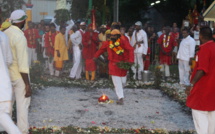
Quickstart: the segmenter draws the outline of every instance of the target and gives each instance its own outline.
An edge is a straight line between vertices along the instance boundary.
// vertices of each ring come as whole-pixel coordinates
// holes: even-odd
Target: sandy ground
[[[29,116],[30,126],[42,127],[45,126],[69,126],[69,125],[82,127],[99,126],[106,126],[116,128],[138,128],[142,127],[151,128],[160,128],[170,130],[194,130],[194,127],[191,116],[186,114],[182,111],[182,107],[176,102],[171,100],[167,97],[162,95],[159,90],[127,89],[124,90],[125,96],[125,101],[123,106],[119,105],[116,105],[115,101],[117,98],[114,91],[110,89],[100,89],[90,90],[78,88],[64,88],[51,87],[44,89],[35,91],[32,98]],[[110,104],[98,104],[97,100],[103,93],[107,94],[109,98],[114,100],[114,103]]]

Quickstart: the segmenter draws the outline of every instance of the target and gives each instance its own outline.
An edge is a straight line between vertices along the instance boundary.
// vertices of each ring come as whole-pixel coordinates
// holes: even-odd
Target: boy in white
[[[77,28],[77,26],[73,26],[72,29],[74,33],[70,36],[70,39],[72,43],[73,51],[73,66],[70,73],[70,78],[74,79],[74,78],[78,79],[81,78],[82,65],[81,60],[81,48],[82,36],[80,32]]]

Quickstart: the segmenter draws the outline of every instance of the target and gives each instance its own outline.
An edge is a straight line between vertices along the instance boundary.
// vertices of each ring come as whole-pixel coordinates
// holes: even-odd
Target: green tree
[[[24,0],[2,0],[2,2],[0,4],[1,11],[0,16],[1,14],[1,19],[3,19],[3,20],[9,17],[12,11],[14,11],[16,9],[21,9],[23,4],[25,4]]]

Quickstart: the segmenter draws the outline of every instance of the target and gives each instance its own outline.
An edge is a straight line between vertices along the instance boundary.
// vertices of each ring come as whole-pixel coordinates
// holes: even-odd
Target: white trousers
[[[82,67],[81,56],[81,51],[73,51],[73,66],[70,72],[70,78],[74,78],[78,79],[81,78]]]
[[[138,80],[141,80],[142,78],[142,73],[144,69],[144,64],[142,55],[144,54],[135,53],[134,57],[134,61],[135,65],[131,67],[133,68],[132,69],[134,73],[134,79],[136,79],[136,73],[138,73]]]
[[[55,70],[54,65],[54,60],[53,58],[51,62],[49,58],[48,59],[48,65],[49,71],[51,76],[56,75],[54,76],[59,76],[60,75],[60,71],[59,70]]]
[[[192,114],[195,127],[198,134],[215,134],[215,111],[201,111],[192,109]]]
[[[37,56],[36,49],[34,48],[28,48],[28,57],[29,55],[28,59],[29,67],[31,67],[31,63],[37,60]]]
[[[112,74],[112,79],[115,89],[116,94],[118,98],[119,99],[124,98],[123,88],[126,84],[126,75],[125,77],[113,76]]]
[[[179,70],[180,84],[189,85],[190,85],[189,76],[190,66],[189,65],[189,61],[179,60],[179,62],[178,66]]]
[[[22,78],[18,79],[20,80],[12,81],[13,91],[14,95],[13,93],[13,98],[12,107],[14,103],[14,101],[16,101],[16,105],[17,119],[17,125],[20,130],[22,133],[23,134],[28,134],[29,125],[28,120],[28,112],[30,104],[31,97],[30,99],[30,97],[26,98],[25,96],[26,92],[25,88],[25,84]],[[12,114],[12,111],[11,112]]]
[[[169,65],[165,64],[162,64],[161,67],[161,71],[164,72],[166,77],[169,77],[170,76],[170,72]]]
[[[17,126],[15,125],[10,116],[11,106],[11,102],[7,101],[9,102],[0,102],[0,124],[8,134],[21,134],[21,133]]]

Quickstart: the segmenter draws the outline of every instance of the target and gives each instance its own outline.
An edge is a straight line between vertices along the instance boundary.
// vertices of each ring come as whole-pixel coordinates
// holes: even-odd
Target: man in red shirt
[[[55,70],[54,69],[54,64],[53,66],[54,62],[54,52],[55,36],[60,32],[56,31],[56,26],[52,23],[48,26],[50,27],[50,31],[46,33],[44,39],[45,37],[45,47],[44,45],[46,55],[48,58],[49,63],[49,67],[50,75],[54,75]]]
[[[32,61],[36,61],[37,59],[37,54],[36,50],[38,42],[38,38],[39,39],[41,38],[39,34],[39,31],[33,27],[33,24],[30,20],[28,23],[28,29],[24,31],[25,36],[27,40],[28,46],[28,53],[29,59],[28,57],[29,66],[31,66]]]
[[[96,66],[96,64],[94,60],[93,59],[94,56],[97,50],[98,44],[99,46],[98,33],[94,32],[92,28],[92,24],[91,23],[88,27],[88,29],[86,33],[84,33],[82,40],[83,47],[83,51],[82,52],[83,58],[85,61],[85,69],[86,79],[89,80],[89,79],[91,80],[95,80]],[[91,79],[89,78],[89,74],[91,71]]]
[[[165,72],[165,76],[167,77],[171,76],[170,75],[169,65],[171,64],[171,57],[173,50],[176,45],[175,37],[171,34],[170,29],[170,27],[166,27],[165,29],[165,33],[160,36],[157,42],[158,42],[160,50],[159,57],[160,62],[161,66],[162,66],[161,71]]]
[[[191,80],[191,84],[188,88],[187,86],[186,92],[188,96],[186,105],[191,108],[194,122],[196,130],[198,134],[215,134],[215,83],[214,85],[215,79],[215,68],[214,70],[215,62],[215,42],[213,41],[212,32],[210,28],[208,27],[202,27],[200,31],[200,40],[202,44],[198,53],[197,52],[196,61],[196,65],[192,74]]]
[[[122,62],[134,63],[134,48],[130,45],[128,41],[122,38],[121,39],[121,34],[119,30],[115,29],[111,31],[111,39],[112,40],[103,42],[103,43],[100,49],[96,52],[94,60],[95,60],[102,54],[107,51],[108,55],[109,65],[109,75],[113,76],[112,77],[112,79],[115,89],[117,95],[119,100],[116,103],[122,105],[123,103],[124,94],[123,91],[123,86],[125,86],[126,82],[126,80],[127,70],[120,68],[117,65],[117,63]]]

